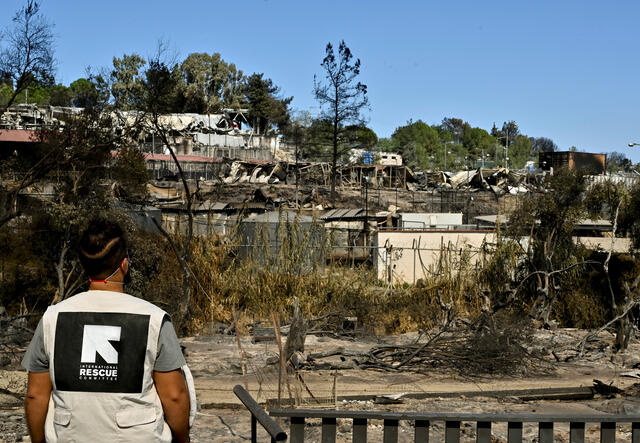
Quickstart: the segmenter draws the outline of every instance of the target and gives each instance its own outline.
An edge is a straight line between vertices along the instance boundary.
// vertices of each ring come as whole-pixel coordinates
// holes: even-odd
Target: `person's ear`
[[[128,273],[129,269],[129,264],[128,259],[126,256],[121,263],[120,268],[121,270],[123,275],[125,275]]]

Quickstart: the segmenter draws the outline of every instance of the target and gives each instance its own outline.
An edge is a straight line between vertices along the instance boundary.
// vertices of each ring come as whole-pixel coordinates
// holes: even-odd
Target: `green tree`
[[[475,159],[484,154],[492,152],[495,148],[496,139],[485,130],[480,128],[468,126],[464,128],[462,136],[462,143],[467,152],[468,157]]]
[[[275,127],[282,130],[290,123],[289,106],[294,97],[283,98],[278,96],[280,89],[275,85],[271,79],[263,78],[263,74],[259,74],[255,73],[248,77],[245,88],[245,99],[247,103],[248,111],[248,119],[255,132],[259,134],[265,134]]]
[[[0,51],[0,71],[7,77],[11,79],[13,89],[4,106],[7,107],[11,106],[18,96],[28,88],[38,84],[42,84],[52,81],[54,69],[53,27],[40,12],[40,4],[32,0],[27,0],[26,5],[16,12],[13,18],[13,27],[6,30],[4,39],[6,43]]]
[[[49,104],[53,106],[65,106],[63,107],[71,106],[73,94],[70,88],[60,84],[51,87],[49,93],[50,95],[49,100]]]
[[[325,82],[320,82],[314,75],[314,94],[322,108],[320,118],[331,123],[331,144],[332,148],[331,165],[331,193],[333,199],[336,195],[337,169],[338,160],[345,152],[345,145],[341,146],[341,139],[347,124],[363,124],[361,112],[368,107],[367,86],[357,80],[360,73],[360,59],[353,60],[353,56],[343,39],[339,45],[337,57],[330,42],[326,45],[325,56],[321,64],[324,71]]]
[[[496,138],[497,140],[500,136],[501,138],[504,134],[499,130],[494,122],[492,126],[492,128],[490,132],[490,135]]]
[[[104,100],[104,98],[97,89],[96,82],[86,78],[79,78],[70,84],[70,89],[72,97],[71,101],[74,107],[89,108],[95,107]]]
[[[427,169],[435,163],[444,163],[444,151],[441,144],[438,130],[419,120],[415,122],[410,121],[404,126],[398,127],[392,135],[391,139],[393,150],[398,152],[402,155],[404,163],[413,168],[418,168]]]
[[[110,92],[113,98],[115,108],[121,110],[132,110],[139,109],[140,105],[139,100],[143,93],[142,76],[142,69],[147,61],[137,54],[125,55],[121,58],[113,57],[113,68],[110,74],[111,89]],[[77,87],[80,88],[84,86],[83,82]]]
[[[627,172],[631,170],[632,166],[631,160],[627,158],[625,154],[619,152],[613,151],[607,154],[606,165],[606,170],[610,173],[623,171]]]
[[[529,238],[529,244],[526,253],[526,261],[522,262],[520,289],[529,293],[530,315],[547,324],[557,300],[571,293],[575,288],[576,272],[582,271],[579,264],[584,261],[582,251],[572,239],[576,223],[587,215],[584,201],[585,183],[583,175],[564,169],[546,177],[545,186],[548,191],[541,194],[529,194],[523,198],[517,209],[510,215],[507,235],[515,241],[520,242],[522,238]]]
[[[288,145],[293,147],[295,160],[297,162],[302,159],[306,148],[309,143],[310,137],[310,127],[313,122],[313,120],[310,114],[306,112],[298,112],[292,119],[290,124],[284,129],[283,136],[284,140]]]
[[[120,199],[134,203],[145,203],[145,197],[147,196],[146,185],[150,177],[146,165],[144,154],[138,149],[125,144],[118,149],[117,155],[115,161],[111,166],[109,171],[110,177],[118,183],[121,192],[118,196]]]
[[[632,250],[636,251],[640,250],[640,183],[637,183],[629,189],[628,203],[622,206],[619,221],[619,226],[620,232],[631,237],[632,246],[631,244]]]
[[[51,274],[51,281],[57,282],[53,302],[63,299],[72,289],[77,287],[80,269],[73,264],[72,253],[78,224],[95,209],[107,206],[106,188],[100,181],[105,178],[112,150],[116,150],[110,116],[87,112],[65,118],[65,124],[59,127],[42,129],[38,136],[40,142],[23,149],[1,165],[22,178],[20,185],[12,189],[9,184],[3,184],[0,193],[0,199],[13,204],[13,206],[3,205],[3,215],[0,226],[24,211],[29,214],[33,224],[31,231],[35,236],[31,244],[36,251],[40,251],[41,260],[46,263],[42,277]],[[31,184],[41,183],[49,180],[55,182],[55,197],[42,208],[16,204],[16,200],[11,201],[13,193]]]
[[[169,153],[178,171],[186,201],[184,207],[187,217],[186,235],[175,238],[169,233],[153,218],[151,219],[170,245],[182,270],[182,295],[178,302],[178,320],[185,328],[187,319],[193,309],[192,303],[191,282],[192,276],[189,264],[192,252],[193,228],[194,219],[193,208],[196,197],[198,183],[196,180],[196,191],[194,192],[188,182],[181,164],[170,141],[171,133],[173,129],[169,123],[162,119],[162,115],[169,113],[174,108],[179,90],[178,86],[180,81],[176,69],[171,69],[161,58],[161,52],[148,63],[143,75],[142,86],[142,94],[139,100],[139,109],[142,115],[139,121],[140,126],[148,132],[152,129]]]
[[[627,272],[622,271],[620,264],[613,266],[610,273],[610,263],[613,256],[613,248],[616,237],[623,235],[633,226],[634,221],[629,220],[629,216],[634,217],[637,213],[637,208],[633,208],[638,196],[632,196],[638,189],[629,189],[623,184],[609,180],[591,185],[586,194],[585,204],[590,216],[595,219],[602,218],[609,220],[613,228],[610,247],[603,248],[610,250],[603,262],[606,284],[600,285],[607,288],[610,296],[610,303],[611,313],[620,318],[616,323],[616,348],[623,351],[627,348],[629,339],[633,333],[633,328],[636,323],[634,304],[637,305],[637,285],[628,285],[629,276]],[[639,265],[636,260],[635,266]]]
[[[378,141],[378,138],[375,132],[371,129],[362,125],[350,125],[345,127],[344,136],[347,143],[351,146],[355,148],[369,150],[377,145]]]
[[[510,146],[510,145],[520,133],[519,127],[515,121],[511,120],[512,121],[504,122],[502,127],[501,134],[505,137],[502,141],[503,146]]]
[[[306,143],[302,146],[301,157],[308,160],[326,162],[330,162],[332,158],[332,141],[333,127],[331,121],[324,119],[314,119],[308,126],[306,130]],[[341,149],[339,160],[346,160],[347,149]]]
[[[16,97],[13,103],[18,104],[22,104],[26,103],[40,105],[45,105],[49,104],[50,98],[50,94],[51,90],[49,86],[42,86],[36,83],[34,83],[23,91],[21,94]]]
[[[448,132],[452,138],[445,138],[458,143],[462,143],[463,141],[464,132],[470,129],[470,125],[462,120],[463,119],[445,117],[442,121],[440,127],[443,132]]]
[[[510,146],[507,153],[509,157],[509,166],[515,169],[523,168],[527,160],[533,160],[531,149],[531,141],[529,137],[522,135],[517,135],[514,140],[510,142]]]
[[[536,153],[541,152],[553,152],[558,150],[557,145],[550,138],[542,137],[531,137],[530,140],[531,140],[532,152]]]
[[[380,151],[389,152],[393,152],[395,148],[395,147],[391,138],[389,137],[378,138],[378,147],[382,150]]]
[[[188,55],[179,67],[181,82],[179,86],[181,94],[182,111],[198,113],[219,113],[224,108],[241,109],[247,104],[244,97],[246,78],[242,70],[238,69],[235,64],[225,62],[219,53],[210,54],[204,53],[193,53]]]

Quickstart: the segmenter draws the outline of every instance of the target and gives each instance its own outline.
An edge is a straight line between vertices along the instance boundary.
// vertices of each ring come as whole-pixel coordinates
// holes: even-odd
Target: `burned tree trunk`
[[[304,346],[306,335],[306,325],[297,298],[293,297],[294,310],[289,332],[285,346],[285,361],[289,361],[296,352],[304,352]]]

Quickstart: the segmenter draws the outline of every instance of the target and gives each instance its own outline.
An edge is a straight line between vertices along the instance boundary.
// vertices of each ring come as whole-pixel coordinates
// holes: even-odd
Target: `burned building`
[[[297,274],[302,274],[324,266],[325,259],[324,240],[324,231],[321,225],[314,218],[292,211],[280,210],[252,216],[242,220],[238,226],[241,242],[239,249],[239,255],[245,259],[253,260],[256,265],[269,266],[273,271],[291,272]]]
[[[605,173],[606,167],[606,154],[602,154],[568,151],[562,151],[558,152],[539,152],[539,168],[546,171],[567,168],[570,170],[578,170],[586,174],[597,175]]]

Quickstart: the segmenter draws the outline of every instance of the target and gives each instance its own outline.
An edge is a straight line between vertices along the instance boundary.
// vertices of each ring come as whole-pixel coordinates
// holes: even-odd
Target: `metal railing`
[[[233,389],[234,393],[243,404],[251,413],[251,443],[257,443],[257,423],[259,423],[269,435],[272,443],[287,440],[287,435],[282,429],[265,411],[241,385],[236,385]]]
[[[406,413],[357,411],[316,410],[274,409],[269,411],[270,415],[276,417],[287,417],[291,418],[290,443],[304,442],[305,418],[322,419],[322,443],[336,442],[336,429],[337,419],[353,419],[352,435],[354,443],[367,442],[367,425],[370,420],[382,420],[384,425],[383,438],[384,443],[398,442],[399,421],[409,421],[415,423],[414,442],[429,442],[429,430],[432,422],[444,422],[444,439],[446,443],[460,443],[461,423],[476,422],[476,442],[481,443],[491,443],[491,431],[492,423],[507,423],[507,443],[523,442],[523,423],[538,423],[538,442],[543,443],[552,443],[554,439],[554,423],[569,423],[570,442],[575,443],[585,442],[586,423],[600,424],[600,442],[605,443],[612,443],[616,440],[616,423],[631,423],[632,443],[640,443],[640,416],[604,414],[505,414]]]
[[[268,415],[242,386],[236,385],[233,391],[251,413],[251,442],[257,442],[257,422],[259,422],[269,435],[272,442],[286,441],[287,435],[271,417],[282,417],[290,419],[290,443],[301,443],[305,441],[305,419],[322,419],[321,443],[331,443],[336,441],[338,419],[352,420],[352,442],[357,443],[365,443],[367,439],[367,426],[371,420],[383,421],[383,443],[398,442],[400,421],[408,421],[414,423],[414,442],[429,442],[431,423],[436,422],[444,422],[444,443],[459,443],[461,438],[461,423],[475,423],[476,439],[477,443],[490,443],[492,439],[492,423],[507,423],[507,443],[523,443],[523,423],[538,423],[538,443],[554,443],[554,424],[558,423],[569,424],[569,442],[574,443],[584,443],[586,423],[599,425],[601,443],[614,443],[616,439],[616,425],[622,423],[631,423],[631,443],[640,443],[640,415],[606,414],[577,414],[457,413],[424,413],[290,409],[271,409]]]

